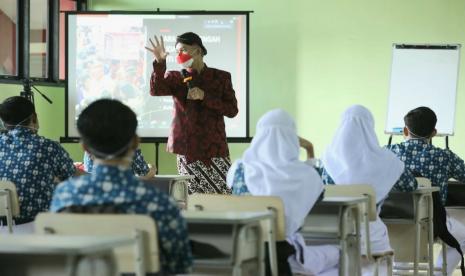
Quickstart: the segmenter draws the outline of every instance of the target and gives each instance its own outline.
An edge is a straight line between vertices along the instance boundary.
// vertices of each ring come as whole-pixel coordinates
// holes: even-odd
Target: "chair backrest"
[[[424,262],[428,260],[428,235],[427,226],[418,227],[416,219],[421,218],[429,217],[427,201],[421,200],[415,204],[415,192],[397,192],[391,192],[384,202],[380,215],[387,227],[391,246],[396,253],[396,261],[403,262],[413,262],[416,248],[415,243],[418,237],[419,245],[419,249],[418,253],[420,257],[420,262]],[[431,182],[428,178],[420,177],[416,177],[419,189],[431,187]]]
[[[197,210],[220,211],[264,211],[273,210],[276,215],[276,241],[282,241],[286,239],[285,225],[284,208],[281,198],[273,196],[241,196],[229,195],[207,194],[194,194],[189,196],[189,201],[188,210]],[[267,223],[262,223],[263,229],[268,229]]]
[[[123,214],[113,214],[109,215],[105,214],[73,214],[51,213],[41,213],[36,217],[35,224],[35,232],[39,234],[78,235],[93,235],[97,236],[116,235],[134,235],[137,230],[142,232],[143,238],[143,254],[146,266],[145,271],[153,273],[160,271],[159,254],[159,250],[156,226],[154,220],[150,217],[145,215]],[[135,251],[134,246],[115,248],[115,253],[118,263],[118,269],[120,273],[134,272],[136,265],[134,261]]]
[[[447,198],[445,206],[448,207],[465,207],[465,203],[462,198],[465,198],[465,182],[460,182],[456,180],[452,179],[451,178],[448,182],[448,189]]]
[[[428,178],[422,177],[416,177],[417,183],[418,183],[418,187],[431,187],[431,182]]]
[[[371,221],[375,221],[377,219],[376,200],[376,195],[374,189],[371,185],[365,184],[354,184],[350,185],[325,185],[325,197],[339,197],[343,196],[348,197],[368,197],[368,208],[366,211],[368,215],[368,219]]]
[[[19,205],[19,201],[15,184],[9,181],[0,181],[0,191],[4,191],[4,196],[0,196],[0,216],[6,216],[8,212],[7,208],[10,208],[12,217],[19,216],[20,212]],[[7,197],[9,197],[9,201],[11,205],[11,206],[7,207]]]
[[[160,190],[168,194],[175,199],[178,205],[182,209],[186,209],[188,196],[188,184],[189,179],[194,178],[190,176],[174,175],[157,175],[155,178],[143,181],[156,187]]]
[[[170,185],[170,194],[176,201],[178,205],[181,209],[187,209],[188,201],[188,183],[189,179],[185,178],[183,179],[179,179],[175,178],[171,180]]]

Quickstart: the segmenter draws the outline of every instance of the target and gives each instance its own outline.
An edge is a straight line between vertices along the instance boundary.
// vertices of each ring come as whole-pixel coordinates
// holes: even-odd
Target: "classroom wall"
[[[306,0],[281,1],[275,0],[243,0],[229,1],[207,0],[186,1],[176,0],[90,0],[90,7],[97,10],[188,10],[253,10],[250,25],[250,88],[251,132],[255,133],[255,125],[259,117],[271,108],[282,107],[296,117],[299,132],[315,144],[317,155],[321,154],[325,146],[330,142],[343,110],[351,104],[362,104],[371,109],[375,117],[377,133],[382,144],[389,138],[383,134],[388,94],[392,43],[465,43],[465,20],[465,2],[458,0],[413,0],[409,1],[395,0],[388,1],[358,0],[328,0],[324,1]],[[64,89],[59,87],[38,87],[54,100],[54,104],[50,105],[36,95],[36,101],[41,123],[41,134],[54,139],[64,135]],[[465,155],[465,125],[464,74],[460,74],[456,122],[456,135],[450,139],[450,148],[465,158]],[[176,172],[175,156],[164,152],[165,145],[161,145],[160,170],[164,174]],[[0,100],[19,93],[21,86],[0,84]],[[81,159],[82,151],[77,143],[64,145],[76,161]],[[230,147],[232,159],[237,159],[248,145],[233,143]],[[154,145],[143,145],[142,150],[148,161],[154,162]],[[436,145],[443,146],[443,139],[436,139]]]
[[[407,1],[398,0],[382,1],[359,0],[345,1],[340,0],[316,1],[300,1],[300,15],[307,13],[306,17],[298,16],[298,31],[299,35],[298,50],[299,61],[296,70],[298,74],[296,95],[298,124],[303,135],[309,137],[315,144],[319,153],[330,140],[338,124],[340,114],[349,105],[357,103],[367,106],[374,114],[377,133],[381,144],[387,143],[388,137],[383,133],[386,117],[393,43],[423,43],[432,44],[459,43],[465,46],[465,1],[459,0],[444,1],[436,0],[423,1],[419,0]],[[450,139],[450,148],[465,159],[465,75],[463,71],[465,67],[463,56],[460,64],[461,70],[458,89],[456,121],[456,135]],[[439,146],[444,147],[444,138],[437,138],[432,142]],[[393,140],[398,143],[403,138],[399,137]]]

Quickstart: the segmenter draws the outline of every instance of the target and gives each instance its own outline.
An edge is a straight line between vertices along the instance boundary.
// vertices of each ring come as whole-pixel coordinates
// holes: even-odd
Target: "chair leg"
[[[6,205],[7,213],[6,215],[8,230],[11,235],[13,232],[13,228],[12,209],[12,196],[10,191],[8,190],[7,189],[6,200]]]
[[[379,276],[379,274],[380,268],[384,260],[386,263],[386,275],[388,276],[392,276],[393,274],[393,256],[391,255],[385,255],[385,256],[377,258],[375,258],[375,267],[373,275],[375,276]]]
[[[420,258],[420,244],[421,226],[418,224],[415,225],[416,231],[415,242],[414,261],[414,275],[418,275],[419,264]]]
[[[338,275],[341,276],[346,276],[348,275],[346,266],[346,262],[347,250],[346,242],[345,240],[341,240],[340,244],[341,250],[340,248],[339,266],[338,271],[339,271]]]
[[[447,244],[446,246],[445,242],[441,241],[442,243],[442,255],[443,260],[442,265],[442,274],[443,276],[447,276]]]
[[[434,240],[433,225],[433,221],[431,217],[428,221],[427,228],[428,226],[428,255],[429,275],[434,276],[434,267],[435,269],[434,262]]]
[[[387,274],[388,276],[392,276],[393,274],[393,257],[394,256],[391,255],[387,256],[386,260],[387,264]]]
[[[373,275],[376,276],[380,275],[379,274],[380,261],[381,258],[375,258],[375,266]]]
[[[69,276],[75,276],[77,271],[77,266],[79,261],[79,257],[76,255],[68,255],[66,260],[67,265],[66,269],[67,273],[65,273]]]
[[[133,234],[133,237],[135,241],[134,249],[135,263],[134,261],[135,268],[135,272],[136,276],[142,276],[146,274],[146,266],[145,262],[144,253],[143,235],[141,231],[139,230],[135,230]]]

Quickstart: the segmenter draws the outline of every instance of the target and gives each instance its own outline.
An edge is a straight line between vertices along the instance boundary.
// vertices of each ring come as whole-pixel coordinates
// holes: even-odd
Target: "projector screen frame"
[[[68,90],[68,66],[69,62],[68,57],[68,24],[69,16],[82,14],[89,15],[128,15],[132,14],[151,15],[244,15],[246,18],[245,28],[246,32],[245,67],[246,71],[245,91],[246,105],[245,103],[246,129],[246,137],[227,137],[227,143],[248,143],[254,138],[250,136],[250,104],[249,102],[250,98],[249,94],[250,84],[249,76],[250,66],[249,60],[250,42],[250,14],[254,11],[208,11],[204,10],[200,11],[131,11],[111,11],[69,11],[65,12],[65,69],[65,106],[64,110],[65,114],[65,136],[60,138],[60,143],[77,143],[80,141],[80,137],[69,136],[68,127],[69,127],[68,122],[69,117],[68,110],[69,99]],[[167,143],[168,137],[141,137],[140,139],[142,143],[156,143],[158,149],[158,144],[163,143]]]

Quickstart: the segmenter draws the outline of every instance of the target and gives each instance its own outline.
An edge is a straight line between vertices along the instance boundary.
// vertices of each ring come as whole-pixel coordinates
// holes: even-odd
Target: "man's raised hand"
[[[150,48],[146,46],[145,49],[146,49],[151,52],[152,52],[157,62],[161,62],[165,60],[169,53],[165,51],[164,41],[162,36],[160,34],[160,40],[158,39],[156,35],[154,36],[155,44],[151,38],[149,38],[149,41],[152,47],[153,48]]]

